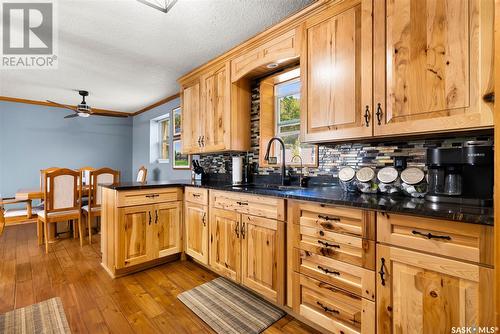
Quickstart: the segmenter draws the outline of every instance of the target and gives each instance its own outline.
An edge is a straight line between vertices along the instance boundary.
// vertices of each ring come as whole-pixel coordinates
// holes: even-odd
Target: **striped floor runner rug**
[[[250,333],[255,334],[260,333],[284,316],[286,313],[239,286],[224,278],[220,277],[193,289],[182,293],[178,295],[178,299],[181,301],[215,331],[220,334],[243,334]]]
[[[67,334],[71,333],[60,298],[56,297],[42,302],[25,307],[16,309],[7,313],[0,315],[0,333],[11,334],[30,334],[34,333],[38,334]]]

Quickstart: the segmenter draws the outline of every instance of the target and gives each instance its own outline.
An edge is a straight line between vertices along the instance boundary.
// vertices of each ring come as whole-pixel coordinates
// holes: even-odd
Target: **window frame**
[[[150,120],[150,163],[168,164],[171,160],[170,159],[171,144],[170,146],[172,129],[171,113],[169,113],[159,116]],[[162,139],[162,122],[167,121],[168,127],[167,125],[168,130],[167,143],[168,150],[166,159],[162,159],[162,145],[164,141]]]
[[[171,130],[170,128],[171,124],[170,117],[168,116],[164,118],[159,120],[158,121],[158,132],[159,130],[158,139],[158,146],[159,144],[158,151],[159,155],[158,156],[158,162],[163,163],[169,163],[170,159],[170,134]],[[163,139],[163,127],[164,123],[166,123],[167,131],[166,139]],[[167,150],[166,155],[166,157],[163,157],[163,144],[166,143]]]
[[[276,74],[263,79],[260,83],[260,123],[259,127],[260,132],[259,149],[259,166],[266,168],[272,167],[275,168],[282,166],[280,161],[276,164],[270,164],[264,158],[268,142],[273,136],[292,135],[298,135],[300,140],[302,136],[300,125],[302,127],[302,111],[299,121],[291,124],[299,124],[299,130],[287,132],[280,132],[278,128],[284,124],[280,124],[279,105],[279,98],[296,94],[301,95],[301,87],[296,91],[291,91],[294,93],[280,96],[277,93],[277,88],[281,85],[300,82],[300,67],[293,67],[287,71]],[[311,144],[314,150],[314,161],[309,163],[302,164],[303,167],[318,167],[318,145]],[[296,159],[292,162],[287,162],[285,166],[297,167],[301,167],[300,159]],[[280,150],[277,141],[271,149],[271,155]],[[301,110],[304,105],[301,99]]]

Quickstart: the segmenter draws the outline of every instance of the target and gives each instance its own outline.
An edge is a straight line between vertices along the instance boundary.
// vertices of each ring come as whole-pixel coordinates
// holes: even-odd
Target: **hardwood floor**
[[[78,240],[64,239],[53,245],[49,254],[45,254],[43,248],[37,246],[36,229],[34,224],[5,227],[4,233],[0,238],[0,313],[42,301],[57,296],[61,297],[72,332],[79,333],[214,333],[207,325],[178,300],[176,296],[180,293],[215,278],[215,274],[190,261],[177,261],[114,280],[110,278],[100,265],[99,238],[93,238],[93,244],[80,248]],[[287,333],[316,333],[313,329],[287,315],[264,332],[268,334]]]

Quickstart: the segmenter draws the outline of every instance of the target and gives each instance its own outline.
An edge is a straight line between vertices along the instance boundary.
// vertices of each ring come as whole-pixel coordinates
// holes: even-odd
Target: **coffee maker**
[[[468,141],[457,147],[450,147],[428,148],[427,153],[428,180],[429,184],[428,194],[425,199],[438,203],[455,203],[467,205],[491,206],[493,202],[493,180],[494,166],[493,143],[486,141]]]

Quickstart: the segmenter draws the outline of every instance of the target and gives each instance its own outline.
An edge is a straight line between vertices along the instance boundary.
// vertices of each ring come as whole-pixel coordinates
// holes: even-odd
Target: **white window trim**
[[[170,163],[170,150],[167,159],[160,159],[161,153],[161,125],[160,127],[161,122],[165,120],[169,120],[169,128],[171,127],[172,123],[170,118],[170,113],[168,113],[150,120],[150,163],[166,164]],[[169,146],[170,146],[171,133],[171,129],[169,129]]]

